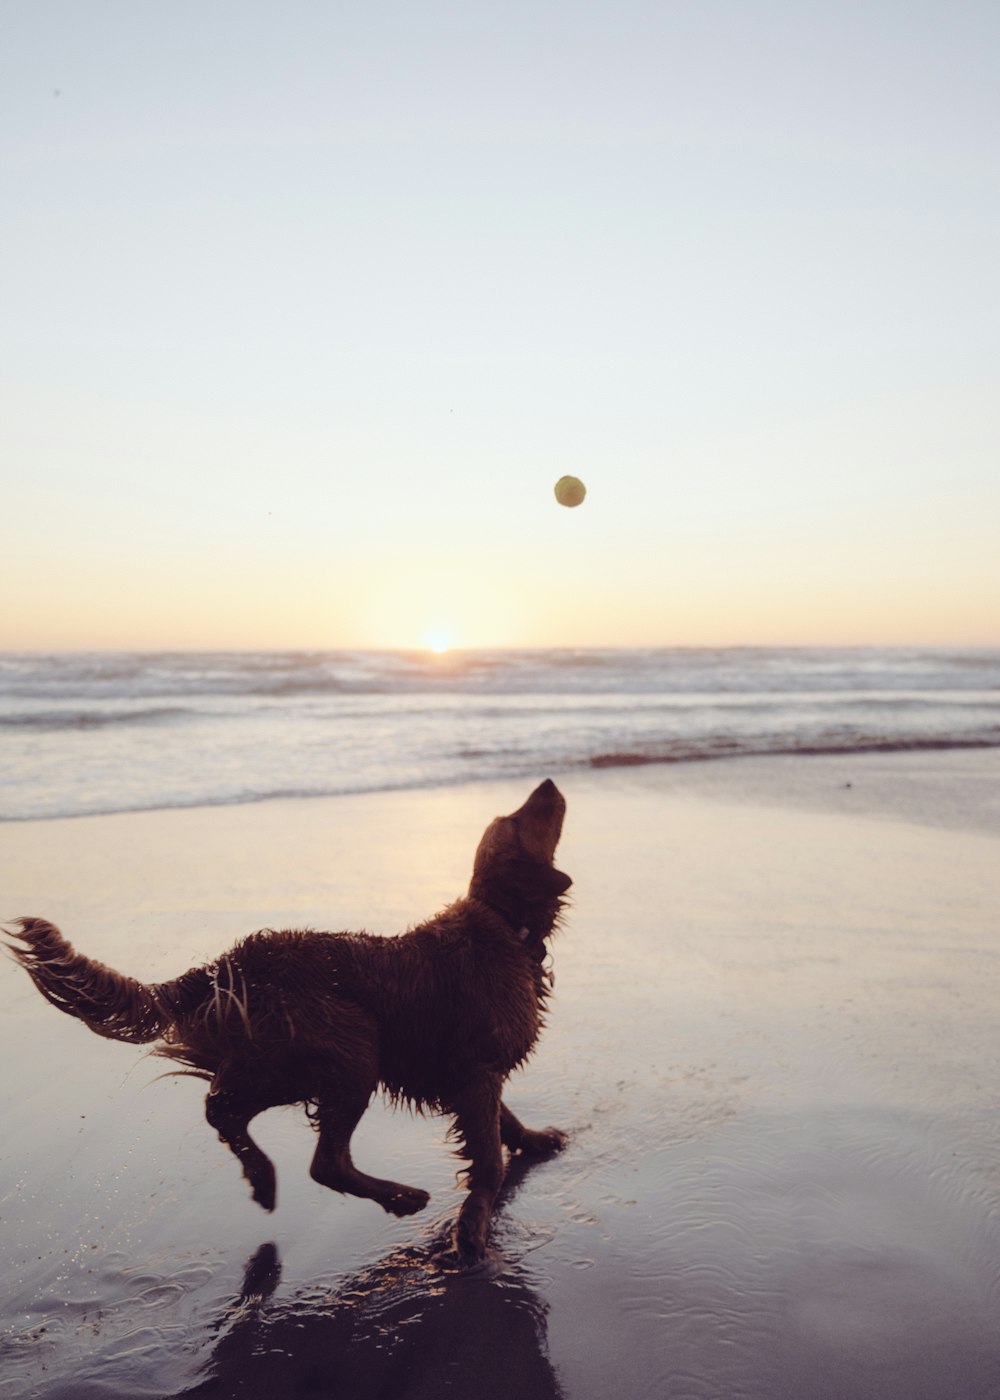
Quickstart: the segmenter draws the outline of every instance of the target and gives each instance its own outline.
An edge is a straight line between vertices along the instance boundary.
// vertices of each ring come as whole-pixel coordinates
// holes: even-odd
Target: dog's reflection
[[[280,1261],[274,1244],[264,1244],[248,1263],[240,1298],[219,1325],[221,1335],[205,1368],[206,1379],[184,1392],[184,1400],[283,1400],[302,1397],[330,1400],[434,1400],[443,1395],[482,1400],[561,1400],[562,1393],[546,1352],[546,1308],[518,1267],[497,1262],[470,1270],[459,1266],[450,1250],[450,1234],[442,1232],[430,1240],[399,1249],[343,1283],[334,1294],[303,1293],[276,1304],[269,1302],[280,1280]],[[502,1195],[515,1191],[529,1164],[513,1159]]]

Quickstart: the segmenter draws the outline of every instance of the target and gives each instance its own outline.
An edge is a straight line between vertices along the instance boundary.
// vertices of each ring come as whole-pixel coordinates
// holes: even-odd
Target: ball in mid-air
[[[580,479],[571,475],[564,475],[555,483],[554,494],[559,504],[566,507],[576,507],[582,503],[586,495],[586,488]]]

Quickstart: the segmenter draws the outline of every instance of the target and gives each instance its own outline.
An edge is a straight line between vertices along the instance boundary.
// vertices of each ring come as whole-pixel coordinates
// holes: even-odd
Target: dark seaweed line
[[[599,769],[606,768],[728,759],[732,758],[778,756],[817,756],[924,751],[972,750],[1000,748],[1000,738],[972,737],[965,739],[928,738],[872,739],[839,744],[834,743],[758,745],[742,745],[737,742],[703,747],[679,748],[671,752],[632,752],[626,751],[595,755],[586,760],[586,766]]]

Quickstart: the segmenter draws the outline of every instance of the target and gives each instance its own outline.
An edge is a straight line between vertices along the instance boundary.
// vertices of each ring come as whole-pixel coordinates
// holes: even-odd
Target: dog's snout
[[[566,808],[564,797],[551,779],[546,779],[531,794],[522,806],[512,817],[519,827],[522,841],[528,850],[533,850],[545,861],[551,862],[560,837]]]
[[[545,779],[532,793],[525,804],[526,808],[530,807],[539,810],[565,810],[565,800],[554,782],[550,779]]]

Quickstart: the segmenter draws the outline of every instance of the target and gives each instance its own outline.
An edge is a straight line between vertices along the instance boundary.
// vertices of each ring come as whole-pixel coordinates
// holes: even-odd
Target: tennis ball
[[[582,503],[586,495],[586,487],[576,476],[566,475],[558,480],[554,488],[554,493],[558,503],[566,507],[576,507]]]

